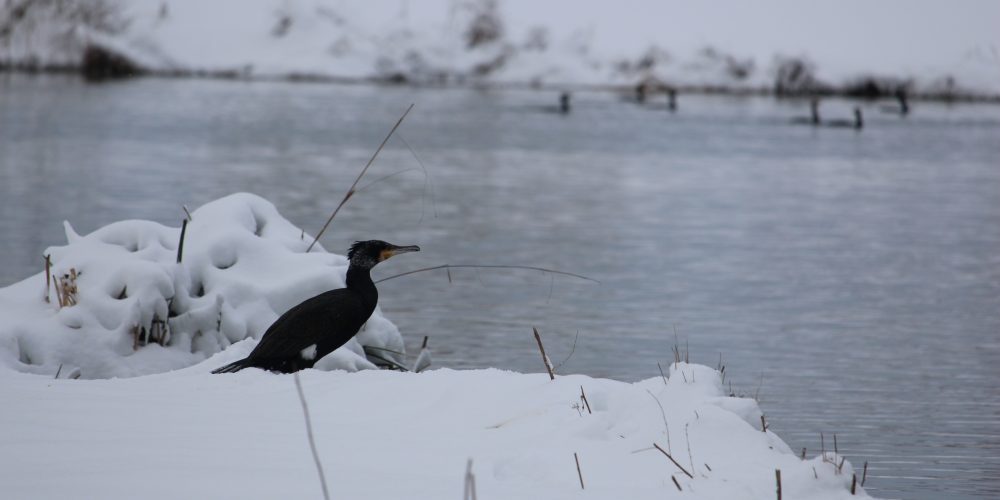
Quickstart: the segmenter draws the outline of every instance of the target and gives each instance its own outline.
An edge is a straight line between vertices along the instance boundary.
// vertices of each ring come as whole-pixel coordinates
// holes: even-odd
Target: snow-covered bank
[[[838,472],[833,455],[802,460],[776,435],[759,430],[760,412],[753,400],[725,397],[717,371],[704,366],[681,364],[671,368],[668,382],[658,377],[633,384],[575,375],[550,380],[545,374],[521,374],[492,370],[463,371],[439,370],[418,374],[382,371],[301,373],[318,449],[332,498],[419,499],[461,498],[467,461],[471,458],[478,498],[774,499],[776,490],[775,469],[781,469],[783,498],[843,499],[868,497],[860,487],[854,497],[849,491],[854,468],[847,462]],[[208,371],[239,354],[226,352],[192,368],[161,375],[102,381],[53,380],[1,370],[0,452],[0,496],[12,500],[35,498],[321,498],[320,485],[310,451],[293,377],[250,370],[232,375],[208,375]],[[691,478],[653,447],[653,442],[669,451]],[[585,488],[581,491],[573,453],[578,455]],[[579,396],[584,389],[592,414]]]
[[[116,222],[81,237],[66,223],[67,245],[48,248],[45,253],[51,257],[51,286],[44,271],[0,291],[0,368],[51,376],[56,373],[87,378],[127,377],[167,371],[190,366],[244,339],[258,338],[281,313],[307,298],[327,290],[343,287],[347,261],[343,256],[326,252],[318,246],[306,254],[311,238],[281,216],[269,201],[243,192],[211,202],[194,211],[186,228],[181,263],[177,263],[181,229],[138,220]],[[360,334],[319,363],[318,367],[346,369],[375,368],[366,358],[362,345],[403,352],[403,340],[397,328],[377,309]],[[40,271],[45,266],[39,255]]]
[[[68,245],[47,249],[59,287],[47,287],[44,272],[0,291],[0,497],[7,499],[51,498],[320,498],[320,491],[293,377],[252,369],[222,376],[209,371],[248,354],[254,341],[279,314],[310,295],[343,285],[344,257],[322,251],[305,252],[310,239],[261,198],[245,193],[221,198],[192,212],[179,252],[181,230],[146,221],[120,221],[80,237],[67,225]],[[704,366],[676,363],[662,376],[633,384],[578,375],[556,377],[489,370],[410,373],[371,369],[361,345],[403,350],[399,330],[377,312],[357,338],[320,361],[319,367],[350,369],[301,371],[317,445],[333,498],[459,498],[470,457],[478,498],[775,498],[775,470],[780,470],[784,498],[851,499],[852,465],[831,454],[802,460],[775,434],[761,430],[761,411],[753,399],[725,395],[720,373]]]
[[[147,71],[168,74],[203,74],[244,78],[319,78],[455,84],[630,85],[649,79],[680,87],[736,91],[773,89],[779,81],[788,89],[851,91],[873,83],[885,92],[902,85],[919,95],[1000,96],[999,7],[995,2],[971,0],[957,4],[940,0],[867,2],[856,0],[807,5],[791,0],[700,2],[641,0],[621,2],[430,0],[368,4],[323,0],[217,0],[209,3],[180,0],[18,1],[0,5],[0,67],[41,68],[78,68],[92,46],[121,57]],[[99,54],[88,59],[107,65],[107,58]],[[109,71],[130,70],[113,62]]]

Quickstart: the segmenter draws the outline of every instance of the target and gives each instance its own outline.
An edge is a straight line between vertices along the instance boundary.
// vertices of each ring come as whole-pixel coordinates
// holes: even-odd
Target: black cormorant
[[[248,367],[255,367],[278,372],[290,373],[312,367],[316,361],[343,345],[353,337],[372,314],[377,304],[378,292],[370,276],[370,271],[374,266],[396,254],[419,251],[418,246],[398,246],[379,240],[354,242],[347,254],[349,265],[346,275],[346,287],[325,292],[304,301],[285,312],[268,328],[255,348],[246,358],[216,369],[211,373],[224,373],[235,372]]]

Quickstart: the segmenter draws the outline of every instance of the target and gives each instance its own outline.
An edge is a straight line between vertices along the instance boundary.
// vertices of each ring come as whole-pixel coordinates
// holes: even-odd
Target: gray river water
[[[413,347],[429,334],[436,366],[467,368],[494,366],[523,371],[542,370],[530,328],[538,327],[555,362],[571,355],[559,371],[633,380],[659,375],[656,364],[671,362],[675,337],[695,362],[716,366],[720,357],[735,391],[758,396],[772,428],[794,448],[819,453],[820,433],[837,434],[839,447],[857,467],[869,460],[868,491],[887,499],[994,498],[1000,496],[1000,106],[918,104],[907,119],[881,113],[877,104],[865,104],[866,128],[861,132],[790,125],[790,117],[808,115],[806,103],[759,98],[681,96],[678,113],[639,107],[608,93],[577,93],[569,116],[543,111],[556,97],[545,92],[455,90],[284,83],[151,79],[91,85],[70,77],[0,76],[0,287],[41,271],[43,249],[64,242],[62,220],[84,233],[119,219],[142,218],[178,226],[183,203],[192,208],[233,191],[250,191],[269,198],[289,220],[315,234],[392,124],[411,101],[417,105],[362,183],[402,171],[358,193],[339,214],[322,243],[340,253],[354,240],[376,238],[423,247],[423,252],[379,267],[376,277],[443,263],[519,264],[554,268],[592,276],[599,284],[527,271],[459,270],[418,274],[382,283],[381,306]],[[853,103],[828,99],[821,109],[828,118],[848,118]]]

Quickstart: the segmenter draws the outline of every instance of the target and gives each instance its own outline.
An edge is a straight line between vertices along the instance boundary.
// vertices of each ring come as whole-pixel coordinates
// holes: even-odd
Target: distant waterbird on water
[[[278,372],[289,373],[312,367],[317,361],[346,343],[357,334],[373,313],[378,301],[378,291],[370,275],[371,268],[397,254],[420,251],[419,246],[399,246],[378,240],[354,242],[347,255],[349,264],[346,276],[346,287],[325,292],[308,299],[285,312],[268,328],[257,345],[247,357],[216,369],[211,373],[229,373],[252,367]]]
[[[560,112],[565,114],[570,112],[570,92],[562,92],[560,95],[559,103],[559,108]]]

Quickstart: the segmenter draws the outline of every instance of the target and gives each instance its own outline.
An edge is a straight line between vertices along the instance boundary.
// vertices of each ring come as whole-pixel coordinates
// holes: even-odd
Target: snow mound
[[[802,460],[774,433],[760,431],[760,410],[753,400],[725,396],[718,372],[707,367],[682,363],[671,367],[668,381],[657,377],[633,384],[578,375],[559,376],[551,382],[546,374],[520,374],[493,369],[468,371],[435,370],[418,374],[370,370],[354,373],[307,370],[299,373],[311,418],[315,442],[333,498],[400,499],[459,499],[469,458],[478,498],[775,499],[775,469],[780,469],[783,498],[823,500],[869,498],[859,484],[856,497],[850,494],[853,466],[832,455]],[[214,360],[163,375],[104,381],[51,380],[9,372],[0,389],[7,411],[0,412],[0,474],[4,499],[83,497],[112,500],[134,498],[139,490],[148,499],[203,498],[320,498],[320,489],[293,377],[251,370],[224,376],[208,375]],[[578,457],[585,489],[581,491],[574,455]],[[670,453],[679,466],[653,447],[654,443]]]
[[[185,231],[181,264],[177,262],[181,230],[142,220],[120,221],[81,237],[66,223],[67,245],[48,248],[55,285],[48,285],[45,271],[0,291],[0,366],[37,374],[78,374],[83,378],[130,377],[188,367],[244,339],[258,339],[278,316],[301,301],[324,291],[344,286],[347,258],[317,248],[306,254],[311,238],[280,215],[270,202],[251,194],[239,193],[216,200],[194,211]],[[358,369],[375,367],[364,357],[363,345],[403,352],[403,342],[398,329],[377,310],[360,334],[316,365],[328,369]]]

